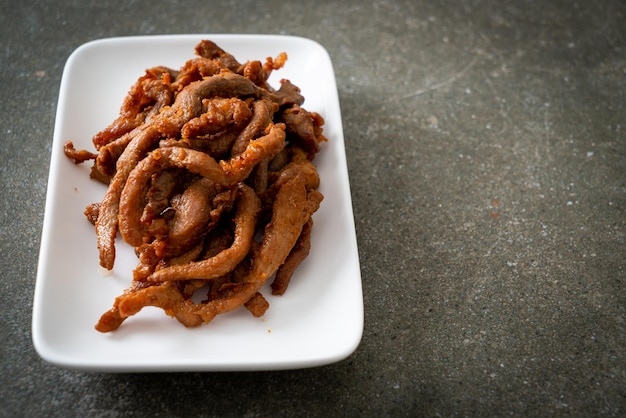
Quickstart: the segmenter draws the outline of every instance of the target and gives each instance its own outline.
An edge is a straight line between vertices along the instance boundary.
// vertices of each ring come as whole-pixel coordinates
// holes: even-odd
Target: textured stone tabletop
[[[193,1],[45,2],[0,0],[1,74],[0,229],[1,295],[0,416],[147,416],[625,416],[626,407],[626,4],[622,1],[385,1],[379,2]],[[57,101],[63,67],[70,53],[83,43],[103,37],[179,33],[273,33],[308,37],[324,45],[333,60],[341,105],[363,284],[365,326],[361,344],[351,356],[336,364],[310,369],[273,372],[142,374],[101,374],[64,370],[40,360],[31,343],[31,314]]]

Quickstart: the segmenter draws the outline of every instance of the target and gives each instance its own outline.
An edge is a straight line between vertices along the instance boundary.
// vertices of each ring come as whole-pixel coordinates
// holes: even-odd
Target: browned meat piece
[[[292,275],[300,264],[309,254],[311,246],[311,233],[313,222],[311,218],[305,225],[298,240],[285,261],[280,267],[277,272],[274,280],[271,285],[272,294],[277,295],[283,295],[285,292],[290,282]]]
[[[246,103],[238,98],[230,98],[226,99],[205,100],[203,104],[206,109],[201,115],[188,121],[181,129],[181,135],[183,139],[207,135],[216,135],[231,129],[241,130],[248,122],[252,116],[252,112]]]
[[[195,50],[196,54],[202,57],[214,60],[220,63],[220,65],[236,73],[241,66],[234,56],[220,48],[220,47],[213,42],[208,40],[203,40],[196,46]]]
[[[274,59],[268,56],[263,64],[259,61],[249,61],[245,63],[239,68],[238,73],[249,79],[257,85],[269,91],[272,90],[271,86],[266,82],[273,71],[282,68],[287,60],[287,54],[283,52]]]
[[[287,180],[285,179],[292,177],[295,171],[300,171],[304,174],[307,187],[308,190],[314,190],[318,188],[320,183],[319,175],[315,166],[309,158],[307,153],[303,149],[296,146],[291,146],[289,149],[291,150],[289,163],[275,173],[272,182],[276,182],[278,186]]]
[[[85,208],[84,214],[89,222],[95,225],[99,212],[99,208],[100,204],[98,203],[93,203],[89,205]]]
[[[299,93],[302,91],[288,80],[281,80],[281,85],[278,91],[273,92],[262,95],[269,98],[276,103],[281,107],[288,107],[294,105],[302,105],[304,102],[304,97]]]
[[[306,151],[310,154],[316,154],[320,150],[319,142],[327,140],[321,134],[321,127],[324,122],[322,117],[318,114],[313,112],[309,112],[295,104],[292,108],[285,110],[282,114],[282,119],[286,125],[289,140],[294,141]]]
[[[189,299],[186,299],[180,289],[180,286],[175,282],[168,282],[148,287],[132,287],[116,299],[113,307],[102,315],[95,328],[101,332],[108,332],[113,331],[119,327],[125,319],[137,313],[143,308],[147,306],[153,306],[162,308],[166,314],[175,317],[183,324],[188,327],[199,326],[202,322],[202,318],[197,315],[193,310],[194,303]]]
[[[234,239],[230,247],[207,259],[186,264],[167,267],[156,271],[147,279],[154,282],[187,279],[211,279],[219,277],[233,270],[243,259],[248,253],[255,231],[257,215],[260,208],[260,203],[253,190],[247,186],[241,184],[238,191],[239,197],[237,201],[237,212],[234,219],[235,224]]]
[[[231,205],[228,199],[216,199],[220,192],[229,196],[233,193],[229,189],[224,192],[212,181],[206,178],[200,178],[189,186],[172,205],[174,216],[168,223],[168,231],[163,256],[168,257],[178,256],[187,251],[198,243],[219,221],[222,211],[230,209]]]
[[[218,62],[203,57],[199,57],[187,61],[181,69],[177,78],[172,84],[173,91],[180,91],[190,83],[219,73],[223,69]]]
[[[146,196],[146,202],[140,220],[141,224],[148,224],[160,216],[167,217],[170,209],[170,198],[174,193],[178,185],[177,182],[180,176],[178,172],[174,170],[165,170],[152,175],[150,186],[147,191]]]
[[[85,150],[76,150],[72,141],[67,141],[64,145],[64,154],[69,158],[76,164],[84,163],[84,161],[96,159],[98,155]]]
[[[267,84],[268,75],[260,61],[250,61],[245,63],[239,68],[238,73],[251,80],[252,82],[261,87],[266,88]]]
[[[265,299],[261,293],[257,292],[255,295],[244,304],[245,308],[255,317],[262,317],[269,307],[269,302]]]
[[[215,158],[228,158],[231,153],[232,146],[241,132],[248,124],[252,116],[252,112],[247,103],[239,99],[233,98],[229,99],[207,99],[203,102],[207,110],[197,118],[192,119],[184,125],[181,131],[182,141],[191,148],[207,153]]]
[[[253,105],[253,114],[249,124],[243,129],[232,144],[231,155],[236,156],[243,152],[251,141],[262,134],[272,122],[273,113],[278,109],[275,104],[269,100],[264,99],[255,101]]]
[[[174,95],[174,91],[171,85],[171,80],[177,76],[178,73],[166,67],[153,67],[147,70],[144,76],[140,77],[133,87],[132,86],[121,107],[119,117],[109,126],[94,136],[92,140],[97,150],[98,149],[125,134],[131,131],[152,116],[156,115],[164,106],[169,105],[173,102]]]

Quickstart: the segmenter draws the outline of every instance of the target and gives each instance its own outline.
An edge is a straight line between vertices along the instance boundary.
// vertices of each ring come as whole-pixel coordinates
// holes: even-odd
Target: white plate
[[[103,39],[80,46],[68,59],[61,83],[53,145],[33,312],[33,343],[39,355],[48,362],[67,368],[98,371],[209,371],[283,369],[318,366],[342,360],[351,354],[359,344],[363,329],[363,304],[360,273],[339,103],[332,64],[325,49],[313,41],[299,37],[254,35],[179,35]],[[186,60],[194,56],[194,47],[201,39],[211,39],[242,62],[276,56],[283,51],[289,55],[285,68],[273,73],[270,82],[275,87],[283,77],[300,87],[305,98],[304,107],[325,117],[325,134],[329,139],[315,159],[321,178],[320,191],[326,196],[315,216],[311,254],[298,268],[284,296],[272,296],[266,287],[264,293],[271,306],[263,317],[255,318],[243,309],[216,317],[211,323],[192,329],[186,328],[157,308],[147,308],[127,320],[116,332],[101,334],[93,328],[101,314],[110,309],[114,300],[129,284],[137,261],[132,249],[118,238],[116,262],[112,276],[100,276],[95,232],[82,213],[87,204],[100,201],[106,187],[89,179],[90,163],[76,166],[63,154],[63,142],[72,139],[78,149],[94,149],[90,138],[114,119],[129,88],[147,68],[158,65],[180,68]]]

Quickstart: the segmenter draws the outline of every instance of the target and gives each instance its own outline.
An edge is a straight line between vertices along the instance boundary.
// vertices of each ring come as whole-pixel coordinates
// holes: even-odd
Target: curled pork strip
[[[266,99],[254,101],[252,108],[252,117],[249,124],[243,129],[237,137],[232,145],[231,151],[231,155],[238,155],[242,153],[248,145],[250,141],[259,136],[267,127],[272,121],[272,117],[277,108],[276,104]]]
[[[95,135],[92,140],[98,150],[103,146],[131,131],[152,116],[156,115],[163,107],[172,103],[174,96],[174,90],[171,85],[171,80],[177,77],[178,72],[162,66],[147,69],[145,73],[132,87],[123,102],[118,118],[106,128]]]
[[[298,154],[305,155],[304,151],[294,148],[292,154],[292,161],[277,172],[270,174],[270,185],[264,190],[258,193],[262,203],[264,218],[266,213],[271,213],[275,199],[277,194],[283,186],[297,176],[301,176],[304,178],[305,186],[308,191],[313,191],[318,188],[320,181],[319,176],[312,162],[305,158],[298,158]]]
[[[151,125],[142,129],[140,133],[127,146],[117,162],[118,169],[112,179],[100,205],[99,215],[95,225],[101,266],[109,270],[113,268],[115,257],[115,248],[114,243],[118,228],[119,201],[121,192],[126,184],[127,177],[138,161],[158,142],[159,136],[158,132]]]
[[[101,180],[108,184],[110,182],[116,171],[116,165],[118,160],[134,137],[137,136],[141,129],[138,127],[126,133],[115,139],[105,144],[100,147],[92,169],[91,175],[92,179]]]
[[[155,115],[167,105],[171,103],[171,90],[180,89],[190,84],[194,84],[175,98],[176,102],[171,109],[167,109],[155,122],[159,131],[164,131],[166,126],[169,134],[173,136],[184,127],[179,126],[200,115],[199,104],[201,109],[201,100],[206,97],[229,97],[228,90],[236,84],[238,88],[232,91],[233,95],[246,94],[254,95],[255,91],[253,83],[235,74],[224,76],[216,75],[207,79],[191,83],[191,79],[179,80],[168,89],[164,88],[163,97],[153,105],[150,114]],[[101,175],[91,175],[95,178],[107,178],[113,176],[116,169],[115,164],[131,141],[137,136],[135,129],[145,120],[147,115],[131,117],[125,113],[133,113],[129,110],[123,113],[112,126],[123,124],[130,129],[112,128],[108,128],[94,137],[94,143],[98,142],[99,155],[97,155],[95,167]],[[121,135],[114,137],[110,131],[114,129]],[[179,111],[184,108],[190,113],[184,114]],[[108,142],[101,138],[106,136]],[[212,70],[218,71],[218,67]],[[201,73],[198,77],[205,74]]]
[[[132,245],[138,245],[142,243],[143,229],[140,218],[143,212],[141,204],[146,185],[154,173],[171,168],[183,168],[212,180],[224,186],[233,186],[245,179],[256,165],[265,158],[273,156],[283,148],[285,136],[283,124],[272,125],[269,133],[262,137],[250,142],[244,152],[230,160],[217,161],[207,154],[195,150],[176,147],[158,148],[145,157],[128,176],[119,201],[119,228],[124,240]]]
[[[241,183],[238,188],[239,197],[237,203],[237,211],[234,219],[235,223],[234,239],[230,247],[221,251],[216,255],[207,259],[186,264],[167,267],[156,271],[148,277],[149,281],[158,282],[172,280],[205,279],[212,279],[223,275],[234,269],[248,253],[255,231],[257,215],[260,209],[260,201],[251,188]]]
[[[151,241],[154,236],[167,235],[165,247],[162,252],[164,256],[173,256],[182,253],[202,238],[201,233],[207,224],[215,224],[219,218],[224,205],[214,205],[214,200],[221,190],[211,179],[201,178],[195,181],[176,198],[168,199],[174,186],[171,171],[164,171],[169,174],[155,173],[151,177],[157,184],[153,187],[144,187],[148,200],[145,206],[141,207],[139,203],[145,199],[141,195],[132,207],[127,207],[127,199],[122,196],[119,209],[120,218],[119,225],[120,233],[126,242],[136,247]],[[172,213],[170,221],[158,215]],[[162,224],[152,225],[160,220]],[[154,212],[163,208],[158,214]],[[223,204],[228,200],[221,199]]]
[[[134,281],[132,286],[125,290],[123,294],[117,297],[114,302],[113,307],[102,315],[95,326],[95,329],[103,333],[115,331],[131,314],[127,313],[129,309],[138,311],[145,306],[158,306],[163,308],[168,315],[175,316],[168,306],[179,306],[184,307],[185,303],[185,299],[177,282],[168,282],[148,287],[145,287],[144,282]],[[200,325],[199,319],[197,315],[187,314],[180,308],[176,314],[180,315],[179,321],[187,326],[194,326]],[[129,306],[124,312],[120,307],[123,301],[137,295],[141,295],[145,304],[144,306],[139,307]]]
[[[120,196],[131,172],[148,151],[154,148],[163,135],[170,136],[176,136],[184,124],[192,118],[199,116],[202,111],[202,99],[215,96],[222,97],[245,96],[258,94],[258,87],[244,77],[235,74],[225,73],[192,83],[185,89],[178,94],[174,103],[171,107],[165,109],[148,123],[136,128],[132,139],[128,144],[117,161],[115,174],[112,178],[106,193],[101,203],[99,215],[96,225],[97,241],[100,257],[100,265],[109,270],[113,268],[115,257],[115,236],[117,232]]]
[[[252,268],[237,291],[227,297],[209,301],[195,306],[197,314],[201,317],[203,322],[209,322],[217,315],[235,310],[250,300],[285,261],[301,234],[302,229],[319,206],[320,200],[320,194],[316,192],[307,194],[305,183],[303,176],[299,175],[283,185],[277,195],[271,220],[266,226],[261,244],[252,261]]]
[[[160,132],[168,136],[177,136],[185,123],[201,114],[203,110],[203,99],[215,97],[227,98],[236,97],[258,97],[263,91],[246,78],[235,73],[223,72],[198,81],[193,82],[179,92],[172,107],[164,109],[154,121]]]
[[[168,257],[179,255],[187,251],[202,239],[208,230],[212,229],[220,218],[221,212],[227,205],[214,205],[215,198],[220,192],[219,188],[212,180],[205,178],[200,178],[191,184],[180,196],[173,205],[174,216],[168,223],[168,231],[163,256]],[[225,204],[228,199],[218,200]],[[230,194],[230,190],[224,193]]]
[[[230,157],[232,145],[243,129],[247,127],[252,117],[252,111],[247,102],[236,98],[229,99],[205,99],[203,103],[207,110],[201,115],[188,121],[181,130],[182,142],[191,148],[208,153],[215,158],[223,159]]]

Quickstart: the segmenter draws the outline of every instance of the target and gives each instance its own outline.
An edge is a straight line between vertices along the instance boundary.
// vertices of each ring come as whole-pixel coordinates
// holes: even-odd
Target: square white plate
[[[177,35],[163,36],[111,38],[90,42],[78,48],[67,60],[60,88],[33,310],[33,343],[40,356],[48,362],[72,369],[115,372],[162,371],[220,371],[286,369],[318,366],[342,360],[351,354],[359,344],[363,329],[363,304],[360,272],[337,89],[331,61],[325,49],[314,41],[298,37],[263,35]],[[133,249],[118,238],[116,263],[112,275],[102,276],[99,272],[95,232],[82,213],[87,205],[101,200],[106,186],[89,179],[90,162],[76,166],[63,153],[64,141],[73,140],[77,149],[93,149],[92,136],[113,121],[129,88],[147,68],[162,64],[177,69],[194,56],[194,47],[201,39],[211,39],[242,62],[275,57],[284,50],[289,56],[284,68],[273,73],[269,83],[277,88],[284,77],[301,88],[307,110],[318,112],[325,118],[324,132],[329,139],[315,159],[321,178],[320,191],[326,196],[315,216],[311,254],[298,268],[284,296],[272,296],[267,286],[263,292],[271,306],[263,317],[255,318],[243,309],[216,317],[211,323],[192,329],[186,328],[157,308],[147,308],[127,320],[116,332],[101,334],[93,328],[101,314],[110,309],[115,298],[131,283],[132,271],[137,262]]]

